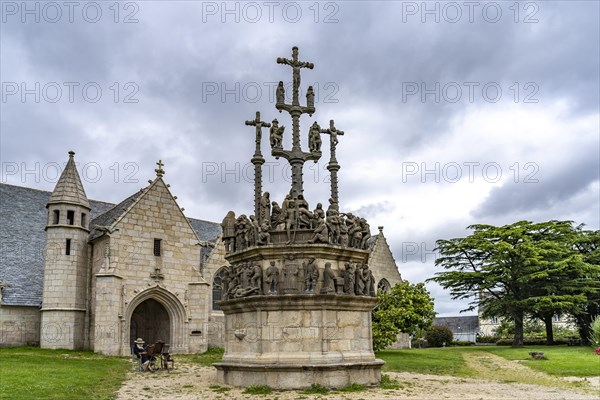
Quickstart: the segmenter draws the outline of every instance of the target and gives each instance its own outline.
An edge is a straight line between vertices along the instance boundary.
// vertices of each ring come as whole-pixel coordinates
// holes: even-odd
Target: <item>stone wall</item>
[[[39,307],[15,306],[8,306],[4,305],[0,307],[0,346],[12,346],[35,345],[39,345],[40,339],[40,329],[41,319]]]

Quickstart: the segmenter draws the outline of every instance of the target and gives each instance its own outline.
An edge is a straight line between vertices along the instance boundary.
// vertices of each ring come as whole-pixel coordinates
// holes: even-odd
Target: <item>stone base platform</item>
[[[381,367],[385,362],[376,358],[374,361],[317,365],[279,365],[239,364],[222,362],[213,364],[217,371],[217,380],[224,384],[240,387],[246,387],[252,385],[265,385],[277,389],[301,389],[310,388],[312,384],[318,384],[331,389],[345,387],[355,383],[370,386],[379,385],[381,377]]]

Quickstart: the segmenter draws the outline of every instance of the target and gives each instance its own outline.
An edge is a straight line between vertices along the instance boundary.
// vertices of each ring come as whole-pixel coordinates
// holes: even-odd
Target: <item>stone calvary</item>
[[[370,237],[370,226],[364,218],[340,210],[337,173],[340,167],[336,158],[336,148],[343,133],[332,120],[324,130],[316,121],[308,129],[308,152],[301,148],[300,119],[303,114],[311,115],[316,112],[312,86],[306,92],[306,106],[300,104],[299,97],[301,68],[314,69],[314,64],[298,60],[298,47],[293,47],[291,59],[277,57],[277,63],[292,67],[293,92],[291,105],[286,103],[284,84],[280,81],[276,91],[276,110],[288,112],[292,121],[292,149],[283,149],[284,126],[276,119],[269,123],[262,121],[260,112],[245,124],[255,128],[255,151],[251,160],[255,168],[254,215],[237,215],[232,211],[228,212],[222,223],[224,241],[229,264],[222,280],[223,297],[220,305],[225,317],[225,351],[222,361],[214,364],[218,371],[218,379],[221,383],[236,386],[264,385],[279,389],[299,389],[316,384],[332,388],[344,387],[352,384],[375,385],[380,382],[382,361],[375,358],[372,345],[371,310],[376,304],[375,280],[368,264],[367,242]],[[330,158],[327,168],[330,173],[331,193],[326,209],[320,202],[312,210],[303,194],[303,167],[306,160],[316,161],[321,158],[322,135],[329,135]],[[269,140],[273,157],[286,159],[291,164],[292,180],[290,191],[279,205],[262,187],[262,165],[265,161],[261,152],[262,128],[269,128]]]

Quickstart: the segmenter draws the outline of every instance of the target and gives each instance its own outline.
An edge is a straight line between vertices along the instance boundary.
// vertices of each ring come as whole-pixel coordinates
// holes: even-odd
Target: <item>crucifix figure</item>
[[[160,160],[156,163],[158,167],[159,168],[155,169],[155,170],[157,177],[161,177],[163,176],[165,172],[163,168],[164,164],[163,164],[162,160]]]
[[[336,147],[339,142],[337,137],[340,135],[344,135],[344,131],[338,130],[334,124],[334,120],[330,120],[329,128],[325,129],[321,129],[321,133],[330,135],[330,160],[327,169],[329,170],[331,177],[331,197],[336,204],[339,204],[338,181],[337,172],[340,168],[336,158]]]
[[[257,110],[255,119],[251,120],[245,121],[245,125],[255,127],[255,132],[256,136],[255,143],[256,144],[254,156],[251,160],[255,168],[255,189],[254,194],[255,216],[260,217],[260,202],[262,194],[262,165],[265,161],[262,155],[260,147],[262,135],[262,128],[267,128],[272,127],[270,123],[265,122],[260,120],[260,112]]]
[[[302,174],[303,164],[308,160],[318,161],[321,156],[321,152],[316,150],[309,152],[303,152],[301,148],[299,119],[303,113],[310,114],[315,112],[314,104],[304,107],[299,104],[300,68],[314,69],[314,64],[298,60],[298,47],[292,47],[292,59],[282,58],[277,58],[277,63],[287,65],[292,67],[293,90],[293,99],[292,104],[286,104],[277,100],[276,107],[280,112],[284,110],[289,113],[292,118],[292,150],[285,150],[280,147],[272,146],[272,155],[276,157],[284,157],[290,164],[292,168],[292,186],[291,190],[293,199],[297,199],[299,195],[303,195],[303,179]]]

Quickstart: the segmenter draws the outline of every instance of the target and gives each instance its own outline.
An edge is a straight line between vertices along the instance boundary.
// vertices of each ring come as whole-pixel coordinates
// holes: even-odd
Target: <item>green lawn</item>
[[[383,369],[388,371],[426,373],[443,375],[466,376],[478,376],[478,371],[473,371],[468,368],[462,354],[469,352],[488,352],[502,357],[509,360],[524,360],[523,364],[533,369],[557,376],[568,376],[591,377],[600,375],[600,357],[595,355],[593,350],[589,347],[547,346],[537,346],[518,348],[514,348],[503,346],[471,346],[463,347],[416,349],[382,351],[377,353],[377,357],[387,362]],[[544,351],[548,360],[532,360],[528,353],[532,351]]]
[[[126,372],[132,368],[129,360],[117,357],[107,357],[85,351],[49,350],[27,347],[0,349],[0,399],[107,399],[112,399],[126,377]]]
[[[523,364],[533,369],[557,376],[570,376],[587,377],[600,375],[600,356],[595,355],[594,351],[589,347],[584,347],[576,346],[572,347],[564,346],[533,346],[520,349],[502,346],[493,346],[489,351],[504,358],[511,360],[526,360]],[[548,360],[532,360],[528,353],[532,351],[543,351]]]

